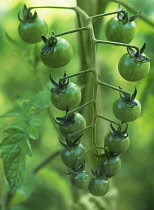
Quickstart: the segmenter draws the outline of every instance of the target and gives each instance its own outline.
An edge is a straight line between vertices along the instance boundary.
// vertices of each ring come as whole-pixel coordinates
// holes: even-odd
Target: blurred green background
[[[103,197],[95,197],[89,194],[87,190],[80,191],[74,188],[70,183],[69,176],[65,175],[66,169],[58,156],[37,173],[32,173],[33,169],[48,156],[61,148],[55,128],[49,117],[49,112],[43,111],[39,116],[42,122],[39,128],[39,139],[32,142],[33,157],[27,157],[27,171],[24,183],[12,199],[8,199],[8,186],[4,177],[3,166],[2,160],[0,160],[0,209],[2,209],[7,200],[9,200],[7,209],[16,210],[58,210],[62,209],[79,210],[150,210],[154,209],[154,162],[154,131],[153,127],[154,117],[154,63],[153,59],[154,51],[154,27],[138,17],[136,21],[137,27],[137,35],[131,44],[141,47],[145,41],[147,45],[145,53],[151,60],[151,70],[148,76],[144,79],[135,83],[128,82],[121,78],[117,69],[118,60],[127,50],[123,47],[118,47],[106,45],[100,45],[97,49],[97,59],[98,73],[101,80],[117,87],[119,86],[129,91],[133,91],[135,85],[138,90],[137,98],[142,104],[142,116],[134,122],[130,123],[128,132],[131,140],[131,144],[129,150],[121,155],[122,167],[118,174],[112,178],[111,190]],[[17,17],[18,11],[22,9],[24,2],[29,6],[75,6],[77,4],[83,8],[91,15],[98,13],[115,11],[117,8],[117,3],[104,0],[77,0],[58,0],[28,0],[22,1],[8,0],[4,1],[0,0],[0,62],[1,66],[0,83],[0,115],[13,108],[15,104],[29,99],[42,90],[42,87],[49,83],[50,72],[55,80],[65,71],[69,74],[75,73],[82,70],[83,65],[80,61],[80,54],[82,49],[79,49],[80,39],[76,34],[67,35],[65,38],[72,44],[74,55],[71,61],[67,66],[60,69],[50,69],[44,66],[40,61],[38,55],[42,43],[35,45],[29,45],[24,43],[20,38],[18,34],[18,26],[19,22]],[[77,21],[74,12],[66,10],[41,9],[37,11],[40,16],[45,19],[50,29],[58,33],[76,28]],[[118,97],[118,93],[106,88],[100,88],[98,100],[98,108],[103,115],[114,120],[116,120],[112,112],[112,105],[114,100]],[[154,0],[130,0],[126,2],[141,11],[154,22]],[[109,17],[106,17],[94,23],[96,31],[96,37],[100,39],[106,40],[104,33],[105,24]],[[8,118],[0,118],[0,142],[4,137],[3,130],[12,122],[16,120],[15,116]],[[103,142],[103,138],[109,129],[109,122],[102,122],[98,126],[98,142]],[[81,85],[83,89],[83,98],[86,94],[91,95],[85,88],[85,84],[81,84],[80,79],[72,78],[73,81]],[[51,103],[50,107],[55,116],[62,116],[65,114],[56,110]],[[82,143],[87,146],[92,142],[87,142],[87,138],[83,138]],[[86,60],[86,54],[82,61]],[[5,31],[8,35],[6,38]]]

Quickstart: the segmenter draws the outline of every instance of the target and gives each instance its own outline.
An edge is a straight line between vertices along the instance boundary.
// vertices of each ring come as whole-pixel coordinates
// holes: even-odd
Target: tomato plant
[[[138,15],[133,16],[128,18],[128,13],[124,10],[119,13],[118,13],[116,17],[112,17],[111,20],[110,18],[106,24],[105,33],[108,40],[111,41],[125,43],[129,43],[134,39],[136,32],[136,25],[134,21],[137,17]]]
[[[58,68],[62,67],[66,65],[70,62],[71,58],[72,58],[73,52],[72,48],[68,41],[65,39],[60,37],[56,38],[54,34],[53,35],[48,38],[50,39],[48,39],[44,36],[42,36],[42,38],[45,44],[41,49],[41,53],[40,56],[43,63],[47,66],[51,68]]]
[[[67,108],[72,109],[77,108],[81,100],[81,92],[79,87],[74,83],[68,82],[70,81],[65,79],[63,80],[59,80],[59,84],[57,84],[50,76],[50,79],[52,83],[55,87],[51,89],[51,101],[54,106],[58,109],[61,110],[66,111]],[[64,72],[64,79],[66,75]]]
[[[22,40],[26,42],[27,43],[33,44],[41,41],[42,40],[41,35],[44,34],[46,35],[48,31],[48,27],[45,21],[40,17],[39,18],[37,14],[35,11],[34,16],[27,8],[25,4],[23,11],[23,15],[24,19],[21,19],[19,15],[19,19],[20,21],[18,28],[18,32]]]
[[[150,60],[143,54],[145,47],[145,45],[143,45],[143,46],[140,51],[141,52],[136,52],[136,51],[130,48],[130,50],[128,47],[128,53],[124,54],[119,61],[118,65],[118,69],[121,76],[128,81],[133,81],[131,82],[137,81],[142,79],[149,73],[150,67]]]
[[[54,6],[28,7],[24,6],[22,19],[19,12],[18,16],[20,23],[18,29],[19,34],[24,41],[28,43],[36,43],[43,40],[44,44],[39,52],[38,45],[32,46],[28,46],[25,51],[19,50],[26,58],[28,69],[37,80],[39,88],[43,86],[43,90],[39,91],[34,97],[16,100],[15,108],[0,117],[9,116],[19,117],[19,121],[8,126],[4,131],[5,137],[0,145],[0,149],[3,149],[1,156],[3,160],[6,177],[11,189],[6,196],[8,199],[6,209],[10,208],[9,204],[13,201],[9,200],[16,191],[23,181],[26,168],[26,155],[32,155],[30,140],[39,138],[39,125],[47,119],[44,117],[49,117],[53,125],[50,127],[53,140],[54,138],[54,133],[52,129],[55,129],[60,142],[63,148],[59,150],[41,163],[34,171],[35,173],[45,166],[45,164],[55,158],[56,154],[61,154],[61,160],[67,168],[71,182],[76,188],[81,189],[88,188],[90,193],[95,196],[102,196],[106,194],[109,189],[109,183],[108,179],[114,176],[119,170],[121,166],[121,159],[118,154],[125,152],[128,149],[130,142],[127,130],[128,126],[127,122],[135,121],[141,115],[141,104],[136,98],[137,91],[136,87],[133,94],[127,91],[104,82],[106,79],[105,74],[101,76],[97,73],[100,71],[97,56],[97,44],[104,44],[118,46],[127,48],[128,53],[122,56],[118,64],[118,68],[119,72],[123,78],[129,81],[134,82],[144,78],[149,73],[150,67],[150,60],[144,53],[145,43],[141,49],[137,46],[128,44],[133,40],[136,33],[136,26],[134,21],[140,14],[129,17],[125,9],[120,9],[112,12],[94,15],[90,15],[79,7],[60,7]],[[58,33],[59,28],[52,25],[56,32],[52,32],[52,35],[46,38],[48,27],[44,20],[35,13],[30,13],[34,9],[44,9],[64,9],[73,10],[78,20],[79,27],[65,32]],[[113,113],[117,119],[115,121],[100,114],[98,110],[99,104],[102,96],[99,91],[99,86],[103,86],[119,92],[120,96],[113,104]],[[67,75],[66,70],[61,78],[61,68],[65,66],[70,62],[73,55],[73,51],[70,43],[65,39],[60,37],[77,32],[80,32],[78,49],[81,54],[76,60],[80,57],[80,62],[73,64],[73,72],[77,70],[74,74]],[[101,40],[96,39],[98,28],[93,26],[93,21],[104,16],[117,14],[117,16],[110,19],[106,25],[106,36],[109,41]],[[111,123],[111,129],[104,138],[104,147],[100,146],[103,145],[102,138],[98,138],[97,132],[102,132],[97,122],[101,119]],[[94,177],[89,181],[89,175],[85,170],[86,163],[92,160],[92,164],[96,163],[96,171],[91,170]],[[51,74],[59,79],[57,84],[50,75],[50,80],[54,87],[50,90],[48,82],[49,76],[47,72],[42,70],[45,66],[57,69],[51,69]],[[7,39],[11,42],[18,48],[20,45],[7,34]],[[78,80],[75,80],[77,84],[70,82],[70,78],[80,76]],[[63,112],[67,112],[64,117],[55,117]],[[42,128],[46,138],[46,130]],[[113,124],[119,126],[116,130]],[[40,60],[43,65],[39,68]],[[53,106],[59,110],[52,110]],[[54,118],[56,118],[56,123],[60,126],[56,126]],[[124,123],[127,127],[123,130]],[[33,46],[33,52],[29,53]],[[82,135],[83,143],[80,143]],[[91,156],[97,151],[97,155]],[[82,98],[81,91],[79,87],[82,87]],[[34,61],[31,59],[33,53]],[[41,120],[37,119],[41,116]],[[121,122],[117,122],[118,118]],[[110,83],[112,78],[109,78]],[[53,175],[51,177],[58,177]]]

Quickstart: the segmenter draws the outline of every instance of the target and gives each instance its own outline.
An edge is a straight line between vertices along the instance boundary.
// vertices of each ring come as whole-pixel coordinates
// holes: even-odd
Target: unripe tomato
[[[98,168],[99,174],[100,176],[104,175],[105,177],[109,178],[113,176],[118,172],[121,167],[121,159],[117,156],[110,157],[104,156],[100,157],[98,159]]]
[[[46,35],[48,31],[48,27],[45,21],[40,17],[36,17],[35,19],[30,19],[26,21],[20,22],[18,27],[18,31],[20,36],[22,40],[28,43],[33,44],[41,41],[42,40],[41,35],[44,34]]]
[[[53,89],[51,93],[51,101],[56,108],[60,110],[66,111],[67,108],[72,109],[77,108],[81,100],[81,93],[80,88],[74,83],[70,83],[69,81],[69,83],[62,92],[57,89],[58,90],[54,89],[56,90]]]
[[[139,61],[135,59],[136,58],[131,56],[127,53],[120,58],[118,65],[118,69],[120,74],[125,80],[133,82],[143,79],[149,72],[150,68],[150,62]],[[145,56],[143,53],[142,56]]]
[[[122,121],[129,122],[136,120],[140,115],[141,113],[141,106],[140,102],[136,99],[133,100],[133,103],[134,105],[131,104],[131,102],[128,102],[124,100],[121,97],[117,99],[113,104],[113,112],[116,118]]]
[[[84,188],[88,187],[89,183],[89,175],[84,171],[82,171],[76,174],[73,174],[71,177],[71,182],[76,188],[81,189],[86,189]]]
[[[109,183],[109,181],[108,180],[101,177],[95,177],[91,179],[88,187],[91,194],[95,196],[101,196],[105,195],[108,191],[110,186]]]
[[[126,151],[128,148],[130,144],[130,140],[128,136],[128,135],[123,136],[121,135],[112,135],[110,132],[105,136],[104,141],[104,146],[107,147],[108,147],[110,153],[114,155],[117,154],[119,154]]]
[[[68,41],[62,38],[58,37],[57,39],[56,37],[56,42],[53,44],[47,44],[43,46],[41,50],[41,54],[40,56],[43,63],[47,66],[51,68],[58,68],[62,67],[66,65],[70,62],[71,58],[72,58],[73,52],[72,48]]]
[[[134,38],[136,33],[136,25],[134,21],[130,22],[124,22],[116,17],[112,17],[111,20],[110,18],[106,24],[106,26],[105,33],[108,40],[111,41],[123,43],[129,44]]]
[[[83,155],[81,159],[79,161],[82,163],[83,162],[85,158],[83,154],[84,154],[86,150],[85,149],[80,143],[78,146],[68,148],[64,148],[61,152],[61,159],[64,164],[68,167],[73,168],[71,169],[75,168],[76,161],[78,161],[78,158],[82,156],[80,155]]]
[[[62,120],[60,123],[62,125],[59,125],[59,129],[63,136],[67,138],[69,134],[72,134],[81,130],[85,128],[86,127],[86,123],[85,119],[81,114],[77,113],[75,113],[74,116],[75,117],[71,120],[67,119],[69,120],[63,122]],[[84,132],[79,132],[81,133],[75,134],[74,137],[73,135],[71,139],[76,139],[82,135],[83,133]]]

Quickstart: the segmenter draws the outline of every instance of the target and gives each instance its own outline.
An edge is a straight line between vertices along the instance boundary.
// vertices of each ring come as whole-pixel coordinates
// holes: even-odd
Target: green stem
[[[66,9],[75,10],[75,7],[66,7],[52,6],[37,6],[35,7],[31,7],[27,8],[29,9],[29,11],[33,9]]]
[[[83,28],[79,28],[72,30],[61,33],[57,34],[55,34],[55,37],[57,37],[65,35],[72,33],[79,32],[84,30],[88,30],[88,27],[81,27]]]
[[[122,125],[121,124],[107,118],[99,114],[97,114],[97,117],[105,120],[111,123],[113,123],[117,125],[121,128],[122,128]]]
[[[104,44],[108,44],[118,46],[122,46],[130,48],[135,48],[138,53],[140,50],[141,49],[137,46],[132,45],[123,43],[108,41],[100,40],[96,40],[97,45],[99,43]]]
[[[37,173],[39,171],[50,162],[58,156],[60,155],[61,150],[57,150],[57,151],[51,154],[40,163],[33,169],[33,173]]]
[[[122,11],[120,10],[117,11],[106,13],[101,14],[93,16],[90,16],[89,19],[93,19],[92,20],[106,16],[116,14]]]
[[[74,9],[78,15],[79,13],[83,18],[88,19],[89,17],[87,13],[79,7],[75,7]]]
[[[92,128],[92,125],[88,126],[87,127],[76,132],[72,134],[70,134],[69,133],[68,138],[70,138],[70,139],[74,136],[87,130]]]
[[[119,88],[117,88],[113,86],[103,82],[99,80],[98,79],[98,83],[99,85],[103,85],[104,86],[112,89],[123,93],[126,94],[130,95],[131,97],[132,93],[125,91]]]
[[[80,157],[76,158],[80,160],[81,159],[82,161],[82,157],[86,155],[88,154],[86,153],[88,153],[95,147],[94,146],[90,147],[85,153],[83,153]]]
[[[92,100],[78,107],[77,108],[70,111],[69,114],[79,111],[85,107],[95,102]]]
[[[116,0],[111,0],[114,2],[118,3],[122,5],[132,12],[134,13],[138,13],[139,12],[138,9],[137,9],[133,6],[127,2],[126,1]],[[139,16],[140,18],[153,27],[154,27],[154,23],[151,18],[148,17],[148,16],[143,13],[142,12]]]
[[[93,71],[92,68],[90,69],[84,70],[80,72],[78,72],[74,74],[63,77],[59,78],[59,82],[60,81],[73,77],[77,76],[88,73]]]

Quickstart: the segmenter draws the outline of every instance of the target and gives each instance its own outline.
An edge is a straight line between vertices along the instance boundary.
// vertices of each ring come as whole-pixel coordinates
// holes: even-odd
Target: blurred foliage
[[[86,191],[80,191],[76,189],[70,184],[69,177],[65,175],[66,169],[58,157],[53,160],[44,168],[37,173],[33,173],[34,168],[49,155],[61,147],[58,141],[58,135],[47,110],[42,111],[39,115],[39,119],[41,123],[39,126],[39,138],[31,143],[33,153],[32,157],[27,157],[27,171],[24,182],[13,198],[8,197],[8,186],[4,178],[3,165],[2,160],[0,160],[0,209],[7,203],[7,209],[16,210],[57,210],[61,209],[74,210],[88,210],[92,209],[99,210],[146,210],[154,209],[154,184],[153,175],[154,171],[153,160],[154,156],[153,129],[154,111],[153,107],[154,101],[154,63],[153,59],[154,51],[154,28],[139,18],[137,21],[137,35],[131,44],[142,46],[145,41],[147,45],[146,53],[151,60],[151,71],[145,79],[135,83],[130,83],[121,78],[117,69],[117,62],[126,51],[124,47],[119,47],[103,45],[99,45],[97,49],[97,61],[99,78],[104,81],[117,87],[120,86],[129,91],[133,91],[135,85],[138,90],[138,94],[137,98],[141,101],[142,107],[142,116],[137,120],[129,124],[129,134],[131,141],[131,145],[129,149],[126,153],[121,155],[122,163],[122,167],[118,174],[113,178],[112,186],[108,194],[102,198],[92,196]],[[42,43],[35,45],[27,45],[19,38],[18,31],[18,26],[19,22],[17,18],[18,12],[26,2],[28,6],[54,5],[61,6],[71,6],[76,5],[76,0],[58,1],[29,1],[0,1],[0,62],[1,66],[0,89],[0,116],[16,107],[16,104],[20,104],[36,96],[37,104],[41,105],[47,101],[46,94],[43,101],[39,101],[39,97],[38,93],[42,94],[43,87],[48,85],[50,72],[56,81],[60,75],[61,77],[65,71],[70,74],[80,71],[79,50],[77,39],[77,34],[70,34],[65,37],[72,45],[74,53],[73,59],[67,66],[60,69],[50,69],[44,66],[40,61],[38,53]],[[39,15],[46,20],[51,30],[58,33],[76,28],[76,19],[73,11],[49,10],[38,10]],[[118,97],[118,93],[106,88],[100,88],[101,96],[98,107],[100,112],[105,116],[110,118],[116,120],[111,110],[113,101]],[[143,12],[152,19],[154,17],[153,0],[129,0],[128,2]],[[4,118],[0,118],[0,142],[4,137],[4,130],[8,125],[17,120],[17,116],[12,115]],[[100,28],[97,33],[97,38],[106,40],[104,33],[105,24],[109,17],[106,17],[95,26]],[[98,12],[98,1],[79,0],[80,6],[85,7],[91,3],[93,7],[87,6],[87,10],[93,8]],[[109,1],[108,6],[104,8],[106,13],[117,9],[117,4]],[[104,122],[103,128],[100,132],[101,140],[109,129],[109,124]],[[49,105],[51,110],[55,116],[63,116],[64,113],[56,110],[50,103]],[[71,80],[78,83],[78,81],[75,77]],[[103,4],[103,0],[100,0],[99,5]],[[87,144],[83,137],[83,144]]]

